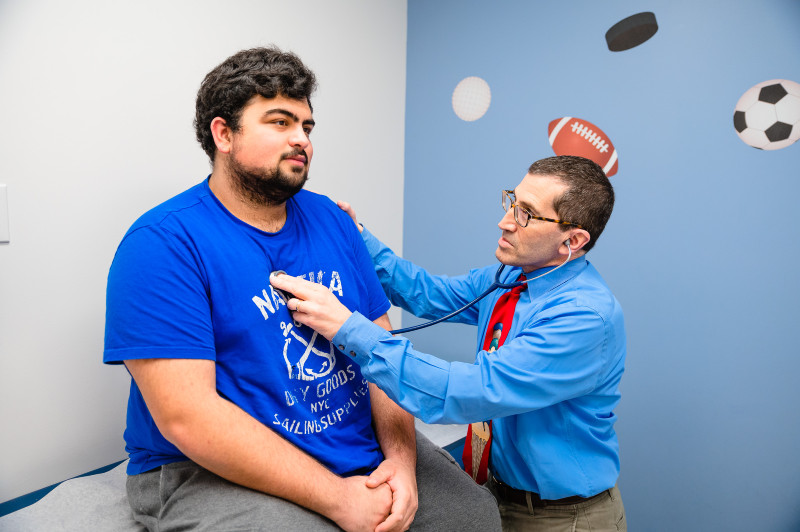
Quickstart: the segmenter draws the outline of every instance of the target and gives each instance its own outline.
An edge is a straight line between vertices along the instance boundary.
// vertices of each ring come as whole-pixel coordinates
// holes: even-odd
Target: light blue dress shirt
[[[581,256],[548,275],[531,282],[520,297],[506,342],[493,353],[480,350],[491,313],[503,290],[498,290],[452,320],[477,325],[478,350],[475,363],[449,362],[415,350],[407,338],[391,335],[357,312],[352,315],[334,337],[333,343],[359,363],[364,377],[378,385],[398,404],[427,423],[467,423],[493,419],[493,438],[490,468],[499,480],[515,488],[536,492],[544,499],[556,499],[576,495],[588,497],[614,486],[619,474],[618,441],[613,427],[616,417],[613,411],[620,398],[618,387],[624,367],[626,342],[621,306],[593,266]],[[396,255],[366,230],[362,233],[382,285],[391,302],[420,317],[432,320],[463,306],[488,288],[494,280],[496,266],[472,270],[459,277],[435,276]],[[510,283],[518,277],[522,269],[508,267],[503,273],[502,282]],[[531,272],[529,278],[545,271]]]

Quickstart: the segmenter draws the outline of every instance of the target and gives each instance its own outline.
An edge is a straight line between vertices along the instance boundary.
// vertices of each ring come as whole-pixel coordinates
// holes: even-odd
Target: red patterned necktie
[[[491,449],[492,420],[473,423],[468,426],[466,439],[462,457],[465,471],[479,484],[485,484],[488,474],[488,465]],[[493,352],[503,344],[511,327],[516,306],[521,292],[527,289],[527,284],[523,284],[502,295],[498,300],[493,310],[487,326],[486,335],[482,349],[488,352]],[[517,281],[525,281],[525,277],[522,273]]]

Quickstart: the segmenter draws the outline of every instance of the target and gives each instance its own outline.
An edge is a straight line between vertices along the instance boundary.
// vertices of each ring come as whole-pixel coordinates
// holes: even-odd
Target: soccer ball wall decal
[[[740,139],[752,147],[764,150],[777,150],[790,145],[800,138],[800,84],[790,80],[774,79],[759,83],[746,91],[736,104],[733,118],[734,126]]]

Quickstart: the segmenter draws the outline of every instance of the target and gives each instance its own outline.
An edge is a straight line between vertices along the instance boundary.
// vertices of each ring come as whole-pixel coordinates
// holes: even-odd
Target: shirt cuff
[[[391,337],[388,331],[377,325],[356,311],[352,313],[333,338],[332,343],[343,353],[351,357],[361,366],[366,365],[371,359],[373,349],[380,340]]]

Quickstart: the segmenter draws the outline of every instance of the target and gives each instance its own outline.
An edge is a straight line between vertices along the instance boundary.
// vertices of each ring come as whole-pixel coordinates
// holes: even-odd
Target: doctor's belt
[[[608,490],[605,490],[591,497],[572,496],[560,499],[552,500],[543,499],[536,493],[513,488],[501,482],[492,474],[490,479],[490,483],[494,484],[493,489],[504,502],[511,502],[525,506],[531,505],[533,507],[557,506],[574,505],[590,501],[605,494]]]

